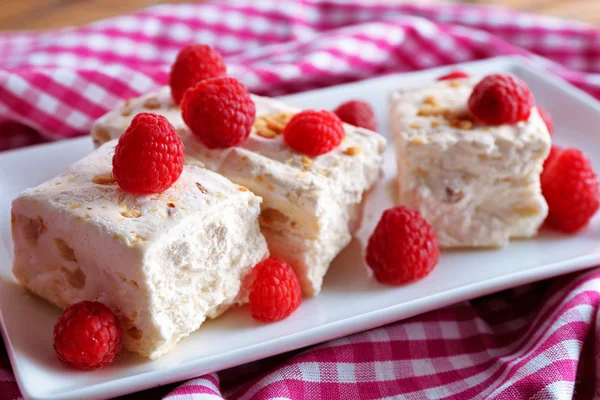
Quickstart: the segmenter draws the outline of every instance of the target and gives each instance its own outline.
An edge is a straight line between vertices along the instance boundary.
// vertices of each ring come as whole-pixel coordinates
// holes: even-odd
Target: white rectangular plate
[[[384,178],[369,197],[363,226],[354,242],[335,260],[325,280],[323,292],[316,298],[305,301],[291,317],[279,323],[261,324],[253,321],[246,308],[232,310],[217,320],[205,323],[200,330],[180,342],[174,351],[156,361],[149,361],[128,353],[122,354],[114,365],[97,371],[81,372],[67,368],[56,359],[52,346],[52,328],[60,313],[58,309],[19,289],[11,275],[12,247],[10,232],[10,202],[23,189],[36,185],[58,173],[61,169],[93,150],[90,138],[82,138],[0,154],[0,234],[4,244],[0,246],[0,301],[3,335],[21,390],[29,399],[81,399],[106,398],[182,380],[385,324],[458,302],[514,286],[590,267],[600,262],[599,219],[595,219],[589,228],[574,237],[544,232],[535,240],[513,242],[506,250],[445,251],[437,267],[430,276],[414,284],[394,288],[381,285],[368,277],[363,261],[361,242],[367,239],[383,210],[393,205],[389,185],[395,173],[394,155],[389,144],[386,155]],[[494,72],[512,72],[527,81],[539,104],[549,109],[556,120],[556,143],[583,148],[600,169],[600,142],[597,131],[600,121],[600,104],[585,94],[527,62],[508,57],[458,66],[469,72],[482,75]],[[376,110],[382,134],[390,137],[387,116],[387,98],[390,90],[427,83],[449,69],[444,68],[408,74],[398,74],[285,97],[286,101],[301,107],[331,109],[347,99],[361,98],[371,103]]]

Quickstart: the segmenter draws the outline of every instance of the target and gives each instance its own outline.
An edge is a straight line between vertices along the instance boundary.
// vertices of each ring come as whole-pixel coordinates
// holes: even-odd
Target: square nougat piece
[[[527,238],[535,235],[546,216],[548,208],[540,189],[540,174],[551,145],[549,133],[537,109],[533,109],[528,120],[512,125],[484,126],[473,121],[466,109],[467,101],[474,87],[481,78],[472,78],[435,82],[425,87],[395,92],[390,99],[390,121],[394,137],[398,168],[398,197],[399,203],[418,210],[435,229],[442,247],[502,247],[512,238]]]
[[[206,318],[214,318],[232,305],[245,300],[246,294],[241,289],[241,283],[253,266],[268,256],[268,249],[258,223],[261,199],[245,188],[232,183],[224,177],[198,166],[186,165],[180,178],[173,186],[161,194],[135,195],[121,191],[111,175],[111,161],[116,141],[110,141],[54,178],[21,194],[12,204],[12,228],[15,253],[13,272],[17,279],[25,288],[60,307],[84,300],[100,301],[113,310],[121,320],[124,332],[124,344],[127,349],[154,359],[167,352],[182,338],[199,328]]]
[[[125,131],[135,114],[145,111],[164,115],[178,131],[186,148],[186,157],[197,160],[208,169],[218,172],[232,181],[244,186],[263,198],[260,222],[272,255],[286,260],[294,268],[306,297],[319,294],[323,279],[333,259],[350,242],[352,234],[360,225],[363,196],[379,177],[385,139],[375,132],[345,124],[345,139],[339,147],[319,157],[308,157],[292,150],[284,143],[281,133],[292,115],[300,111],[274,99],[252,95],[257,111],[257,117],[251,136],[239,146],[226,149],[209,149],[191,133],[183,121],[179,107],[173,104],[169,88],[165,87],[158,91],[127,102],[124,106],[101,117],[92,127],[92,137],[96,145],[118,137]]]

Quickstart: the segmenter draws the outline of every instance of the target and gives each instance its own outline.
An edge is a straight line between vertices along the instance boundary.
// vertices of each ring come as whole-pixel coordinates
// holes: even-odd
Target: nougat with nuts
[[[548,131],[537,109],[533,109],[528,120],[511,125],[485,126],[477,123],[467,112],[467,101],[474,87],[482,78],[472,78],[440,81],[424,87],[394,92],[390,99],[390,124],[393,132],[398,168],[398,203],[417,209],[434,228],[442,247],[498,247],[506,245],[511,238],[525,238],[535,235],[546,216],[548,208],[540,189],[540,174],[551,145]]]
[[[236,183],[242,185],[263,198],[261,220],[261,227],[272,255],[283,259],[291,265],[299,279],[304,295],[313,296],[320,292],[323,279],[332,261],[349,243],[360,222],[364,194],[380,177],[385,139],[378,133],[344,124],[345,138],[340,145],[329,153],[313,158],[296,152],[285,144],[282,133],[291,117],[301,110],[274,99],[252,95],[256,108],[256,119],[249,138],[238,146],[226,149],[209,149],[189,131],[182,119],[180,109],[172,102],[169,87],[164,87],[158,91],[133,99],[124,107],[108,113],[96,121],[92,129],[92,137],[97,144],[120,136],[135,114],[147,110],[148,98],[162,107],[151,110],[166,117],[179,133],[186,148],[186,158],[200,160],[205,167],[221,174]]]
[[[247,294],[242,289],[242,281],[254,265],[268,256],[268,249],[258,223],[261,199],[249,191],[219,175],[196,165],[185,165],[182,175],[172,187],[160,194],[136,195],[121,191],[111,175],[115,140],[108,142],[52,179],[22,193],[12,204],[12,227],[14,246],[14,275],[24,287],[61,308],[83,300],[100,301],[114,311],[122,323],[125,348],[151,358],[156,358],[170,350],[181,339],[200,327],[205,319],[216,317],[233,304],[245,301]]]

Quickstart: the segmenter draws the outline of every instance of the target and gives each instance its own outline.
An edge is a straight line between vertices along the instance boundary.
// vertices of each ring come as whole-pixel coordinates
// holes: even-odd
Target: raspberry
[[[543,170],[546,170],[549,166],[563,150],[563,149],[555,145],[552,145],[550,152],[544,163],[543,168]]]
[[[377,124],[373,109],[369,104],[363,101],[356,100],[352,100],[342,104],[336,108],[334,112],[342,121],[355,126],[375,131],[377,130]]]
[[[171,68],[169,79],[172,97],[176,104],[180,104],[182,98],[186,90],[202,80],[218,76],[222,76],[226,74],[226,66],[220,54],[207,45],[201,44],[191,44],[180,50],[174,63]]]
[[[468,101],[468,108],[471,113],[479,122],[490,125],[514,124],[528,119],[530,115],[531,110],[534,105],[534,99],[532,94],[525,83],[517,77],[506,74],[488,75],[476,85]]]
[[[184,161],[184,147],[174,128],[164,116],[149,113],[139,113],[133,119],[126,131],[119,139],[113,158],[113,175],[121,189],[128,192],[143,194],[162,192],[172,186],[182,173]]]
[[[200,82],[185,92],[181,105],[183,119],[190,129],[207,147],[212,149],[236,146],[248,138],[255,118],[255,106],[246,87],[233,77],[215,77]]]
[[[122,331],[113,312],[103,304],[98,302],[84,301],[66,307],[54,328],[54,348],[60,360],[74,367],[85,370],[96,369],[108,365],[113,362],[122,345]]]
[[[593,169],[591,162],[579,149],[568,148],[556,151],[551,160],[546,166],[541,176],[541,182],[542,192],[548,204],[549,212],[546,222],[550,227],[566,233],[573,233],[585,227],[600,206],[599,185],[597,176]]]
[[[306,154],[310,156],[316,156],[324,154],[336,148],[341,142],[345,134],[342,123],[338,116],[328,111],[323,111],[305,110],[293,116],[286,126],[283,132],[283,136],[285,141],[289,147],[298,152]]]
[[[423,278],[431,272],[438,262],[439,256],[439,250],[437,238],[432,228],[418,211],[399,206],[385,211],[370,238],[367,246],[366,259],[367,264],[372,270],[376,279],[380,282],[392,285],[399,285]]]
[[[457,79],[468,78],[469,76],[466,72],[458,70],[454,70],[456,71],[452,71],[449,73],[438,77],[437,81],[448,80]]]
[[[547,128],[551,136],[553,136],[552,135],[554,131],[554,126],[553,121],[551,115],[548,111],[543,108],[539,106],[537,106],[539,113]]]
[[[254,280],[252,290],[249,296],[249,303],[251,312],[254,319],[264,322],[275,322],[283,319],[287,317],[298,308],[301,302],[301,290],[297,279],[291,267],[285,262],[276,258],[268,258],[255,266],[253,270]]]

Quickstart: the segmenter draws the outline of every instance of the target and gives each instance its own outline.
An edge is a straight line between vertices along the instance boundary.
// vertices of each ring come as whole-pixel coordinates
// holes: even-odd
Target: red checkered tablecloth
[[[243,81],[257,94],[277,95],[367,78],[389,72],[408,71],[513,53],[536,60],[546,70],[559,75],[595,96],[600,97],[600,31],[580,23],[512,12],[500,8],[468,6],[423,6],[386,1],[298,0],[248,0],[232,2],[163,5],[82,27],[35,33],[0,34],[0,151],[39,142],[87,134],[92,121],[124,99],[143,93],[165,83],[170,64],[181,47],[193,41],[211,44],[225,56],[229,73]],[[138,398],[157,398],[168,392],[167,399],[404,399],[592,399],[598,392],[599,332],[600,270],[592,270],[492,295],[331,342],[197,378],[171,387],[142,393]],[[0,400],[15,399],[20,395],[5,353],[0,345]]]

